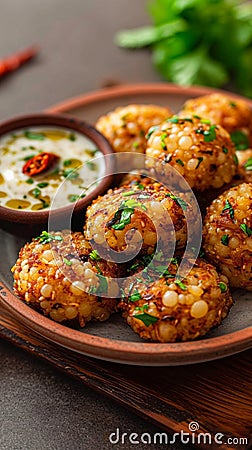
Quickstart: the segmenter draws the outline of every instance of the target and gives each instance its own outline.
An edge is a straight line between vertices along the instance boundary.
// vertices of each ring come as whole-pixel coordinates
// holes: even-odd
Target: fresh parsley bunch
[[[252,3],[245,3],[238,0],[151,0],[148,4],[148,11],[153,20],[153,26],[148,26],[137,29],[121,31],[116,36],[116,42],[119,46],[127,48],[138,48],[150,46],[153,52],[153,60],[156,67],[166,79],[181,85],[199,84],[220,87],[232,80],[239,91],[248,96],[252,97]]]

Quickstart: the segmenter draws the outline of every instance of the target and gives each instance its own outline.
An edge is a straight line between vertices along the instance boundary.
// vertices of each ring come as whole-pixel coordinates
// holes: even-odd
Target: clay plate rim
[[[25,304],[2,284],[0,296],[7,308],[17,319],[21,319],[26,326],[55,343],[74,351],[93,357],[119,363],[152,366],[163,366],[198,363],[220,358],[237,353],[252,346],[252,326],[241,330],[221,336],[196,341],[168,344],[121,341],[87,334],[57,323],[35,311]],[[47,109],[46,112],[53,113],[66,113],[72,109],[120,96],[125,97],[136,94],[178,94],[188,96],[199,96],[217,92],[226,93],[224,91],[202,87],[181,87],[166,83],[147,83],[141,84],[125,85],[92,92],[67,100]],[[252,102],[232,93],[227,93],[234,97],[245,99],[252,107]]]

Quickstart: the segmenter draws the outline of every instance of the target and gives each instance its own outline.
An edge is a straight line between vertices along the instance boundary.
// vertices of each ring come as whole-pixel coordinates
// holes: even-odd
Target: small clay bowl
[[[78,222],[78,217],[82,216],[83,222],[83,212],[88,205],[99,195],[103,194],[109,187],[113,180],[113,173],[114,169],[113,162],[113,158],[105,158],[105,175],[94,189],[85,197],[78,200],[74,205],[70,203],[62,207],[50,210],[51,208],[35,211],[24,209],[12,209],[4,206],[0,206],[0,214],[1,226],[16,234],[24,233],[29,235],[33,228],[38,229],[46,225],[50,216],[57,227],[64,228],[64,222],[70,215],[73,222]],[[0,137],[13,132],[32,127],[38,127],[43,126],[64,128],[68,131],[78,132],[92,141],[100,152],[105,156],[113,153],[111,146],[104,136],[100,133],[91,125],[79,119],[73,117],[56,114],[44,113],[38,113],[16,117],[7,121],[0,123]]]

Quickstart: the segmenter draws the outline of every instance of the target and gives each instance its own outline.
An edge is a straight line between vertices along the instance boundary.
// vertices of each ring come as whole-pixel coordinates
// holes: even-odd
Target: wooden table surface
[[[116,48],[113,43],[113,36],[118,29],[131,27],[148,23],[148,18],[144,10],[145,0],[130,1],[116,0],[42,0],[1,0],[0,9],[0,57],[36,42],[42,48],[38,58],[18,72],[0,81],[0,119],[43,109],[66,98],[99,88],[111,83],[161,81],[160,77],[153,69],[148,51],[129,52]],[[1,339],[0,346],[1,369],[0,374],[0,450],[36,450],[119,449],[144,448],[162,449],[164,445],[145,444],[131,445],[128,441],[114,445],[109,442],[109,434],[119,428],[121,432],[130,433],[135,432],[140,435],[145,432],[153,434],[160,429],[118,405],[113,399],[109,400],[82,383],[61,372],[46,362],[53,359],[50,354],[42,361]],[[142,375],[148,377],[148,370],[140,372],[133,367],[126,370],[133,381],[140,383]],[[177,373],[174,367],[170,373],[170,382],[179,373],[181,383],[187,381],[181,368]],[[177,443],[164,448],[177,450],[193,448],[193,446]],[[110,385],[105,383],[100,390],[115,399]],[[252,355],[246,352],[244,358],[248,378],[250,373],[248,369]],[[192,402],[192,421],[196,416],[200,405]],[[201,408],[214,416],[214,408],[210,411],[203,398]],[[141,410],[141,388],[138,388],[136,402]],[[194,371],[187,372],[191,384],[194,372],[204,370],[195,366]],[[242,398],[240,413],[242,417],[243,412],[242,405],[247,405],[249,400]],[[155,381],[154,372],[150,370],[149,379],[152,385]],[[214,365],[216,375],[223,362],[219,361]],[[222,398],[213,400],[222,407]],[[148,404],[148,397],[143,393],[144,402]],[[223,406],[223,413],[228,404],[227,398]],[[131,401],[133,411],[134,409],[134,392]],[[241,361],[230,359],[229,365],[233,368],[233,361]],[[101,369],[100,373],[104,375],[106,369]],[[219,394],[223,390],[219,384]],[[247,394],[251,399],[251,389]],[[232,411],[232,398],[229,406]],[[233,431],[238,430],[236,423]],[[239,378],[239,369],[235,376]],[[190,369],[184,367],[185,373]],[[31,353],[37,353],[30,348]]]

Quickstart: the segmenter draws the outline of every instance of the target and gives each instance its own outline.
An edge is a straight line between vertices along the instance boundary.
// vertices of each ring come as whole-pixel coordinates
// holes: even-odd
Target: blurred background
[[[41,48],[38,57],[17,71],[0,80],[0,120],[16,114],[40,110],[67,98],[114,83],[123,82],[157,81],[161,80],[151,63],[151,58],[146,56],[147,50],[139,50],[134,58],[131,51],[120,49],[113,42],[115,32],[123,28],[129,28],[149,23],[150,19],[145,11],[146,0],[140,0],[128,2],[124,0],[32,0],[1,0],[0,25],[0,58],[36,43]]]

